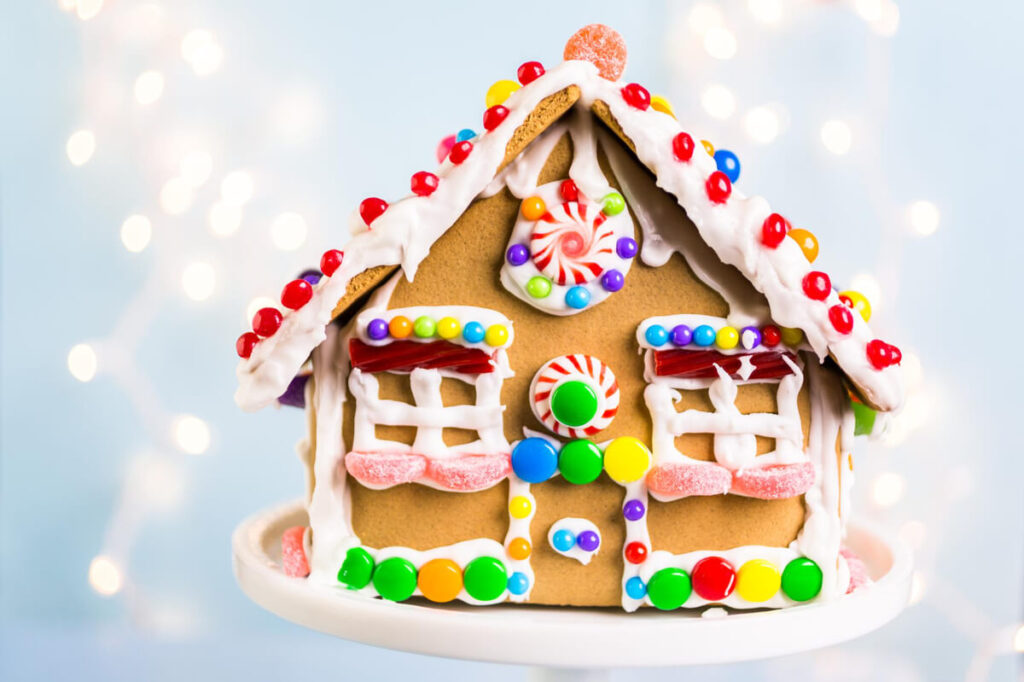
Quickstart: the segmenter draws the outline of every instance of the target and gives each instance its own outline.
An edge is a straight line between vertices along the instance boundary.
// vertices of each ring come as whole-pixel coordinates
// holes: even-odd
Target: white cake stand
[[[603,667],[670,666],[732,662],[785,655],[831,645],[866,634],[893,619],[906,606],[911,589],[911,554],[903,543],[857,526],[850,527],[847,545],[862,558],[875,584],[829,603],[803,605],[779,611],[734,612],[716,617],[701,617],[699,611],[660,612],[649,608],[630,614],[616,609],[566,608],[503,605],[486,607],[387,602],[288,577],[280,571],[279,542],[284,528],[308,523],[303,505],[297,502],[257,513],[238,526],[233,537],[234,570],[240,587],[257,604],[285,619],[344,639],[403,651],[452,658],[562,668],[543,673],[549,679],[597,679]]]

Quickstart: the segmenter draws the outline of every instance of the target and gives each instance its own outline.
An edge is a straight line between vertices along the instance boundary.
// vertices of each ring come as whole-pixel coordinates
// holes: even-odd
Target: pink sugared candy
[[[622,36],[615,30],[602,24],[591,24],[580,29],[570,38],[565,47],[563,55],[565,60],[579,60],[591,62],[597,67],[600,76],[611,81],[617,81],[624,71],[627,59],[627,49]]]
[[[430,461],[427,465],[427,475],[444,489],[464,492],[482,490],[490,487],[506,477],[511,471],[510,455],[468,455],[464,456]]]
[[[345,466],[349,474],[365,485],[372,488],[382,488],[414,481],[422,477],[426,470],[426,460],[423,456],[404,453],[372,453],[350,452],[345,458]]]
[[[785,499],[804,493],[815,483],[815,472],[813,464],[808,462],[789,464],[780,464],[743,469],[734,475],[731,492],[739,495],[766,500]]]
[[[660,465],[651,470],[647,476],[647,485],[652,492],[668,497],[717,495],[727,493],[732,483],[732,475],[730,471],[714,462],[694,461],[690,462],[673,462]]]
[[[438,163],[442,163],[448,156],[452,148],[456,144],[457,139],[455,134],[444,137],[438,144],[436,151],[436,155]]]
[[[846,594],[848,594],[870,583],[871,580],[864,562],[855,554],[847,548],[841,548],[840,553],[846,560],[850,574],[850,583]]]
[[[281,546],[281,559],[283,572],[290,577],[298,577],[303,578],[309,576],[310,570],[304,545],[305,526],[296,526],[286,529],[282,535]]]

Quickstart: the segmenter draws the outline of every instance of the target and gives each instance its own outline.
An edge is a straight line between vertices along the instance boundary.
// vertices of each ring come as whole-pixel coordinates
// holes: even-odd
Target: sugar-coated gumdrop
[[[295,310],[302,307],[311,300],[313,293],[312,286],[305,279],[297,279],[288,283],[283,289],[281,297],[281,302],[284,307]]]
[[[436,603],[442,603],[449,602],[457,598],[463,587],[462,571],[458,564],[449,559],[438,558],[426,562],[419,570],[417,578],[417,585],[425,598]]]
[[[613,29],[602,24],[591,24],[582,28],[571,36],[564,49],[563,56],[564,60],[577,60],[588,61],[597,66],[599,75],[607,80],[616,81],[621,77],[626,65],[627,53],[625,42],[619,33]]]
[[[558,469],[558,454],[555,448],[548,440],[538,437],[529,437],[516,444],[512,451],[511,460],[513,470],[519,478],[529,483],[538,483],[548,480]]]
[[[651,99],[648,91],[641,85],[637,83],[630,83],[622,88],[621,93],[626,103],[635,108],[644,111],[649,108]]]
[[[695,461],[691,462],[676,462],[660,464],[647,475],[647,485],[652,492],[667,496],[696,496],[717,495],[727,493],[732,485],[732,475],[729,470],[713,462]]]
[[[584,439],[571,441],[563,446],[559,454],[558,468],[563,478],[572,484],[581,485],[589,484],[598,478],[603,468],[603,456],[599,447],[591,441]]]
[[[778,592],[780,584],[780,575],[775,565],[765,559],[753,559],[746,562],[741,566],[737,576],[737,584],[736,589],[741,598],[751,603],[760,603],[768,600]]]
[[[321,258],[320,264],[320,268],[324,275],[328,277],[333,276],[342,263],[344,255],[342,251],[335,249],[325,251]]]
[[[532,82],[544,74],[545,70],[542,64],[536,61],[529,61],[522,64],[517,71],[517,78],[522,85],[526,85]]]
[[[842,304],[837,304],[830,307],[828,313],[830,322],[835,330],[841,334],[849,334],[852,330],[854,326],[854,318],[850,308]]]
[[[779,464],[760,467],[749,467],[736,472],[733,477],[731,493],[766,500],[786,499],[805,493],[815,482],[815,470],[811,461],[791,464]]]
[[[802,281],[802,287],[805,295],[812,300],[823,301],[828,297],[832,290],[830,277],[825,273],[818,271],[811,271],[806,274]]]
[[[456,142],[453,146],[448,156],[449,159],[453,164],[458,165],[464,162],[468,157],[473,148],[473,143],[467,140],[465,141]]]
[[[822,571],[814,561],[804,556],[790,561],[782,572],[781,585],[786,596],[795,601],[807,601],[817,596],[821,589],[823,581]]]
[[[673,149],[673,153],[676,159],[682,162],[688,162],[692,157],[695,146],[694,141],[691,135],[685,132],[679,132],[673,139],[672,145]]]
[[[246,359],[250,357],[256,345],[259,341],[258,335],[253,332],[245,332],[236,339],[236,351],[239,357]]]
[[[492,84],[486,94],[485,101],[487,108],[503,104],[508,98],[513,93],[521,88],[520,84],[514,81],[508,80],[499,80]]]
[[[282,313],[275,308],[266,307],[257,311],[253,318],[252,324],[253,330],[256,334],[262,337],[268,337],[273,335],[279,328],[283,319]]]
[[[855,554],[846,548],[840,549],[840,555],[845,558],[848,566],[850,577],[850,582],[847,590],[847,594],[851,593],[857,589],[871,582],[866,566],[862,560]]]
[[[456,135],[448,135],[439,142],[436,151],[436,155],[438,163],[442,163],[448,156],[457,139]]]
[[[721,601],[730,595],[734,590],[737,576],[734,567],[722,557],[714,556],[709,556],[702,559],[695,564],[691,572],[692,589],[701,597],[709,601]]]
[[[286,576],[293,577],[305,577],[309,575],[310,571],[304,547],[304,535],[306,530],[306,526],[295,526],[285,530],[282,535],[281,546],[282,568]]]
[[[509,109],[501,105],[496,105],[486,109],[483,115],[483,125],[486,131],[491,131],[503,122],[509,113]]]
[[[414,565],[406,559],[398,557],[391,557],[379,563],[374,570],[372,579],[373,585],[381,597],[393,601],[403,601],[411,597],[417,587],[417,571]]]
[[[819,251],[819,244],[815,235],[808,230],[797,228],[789,231],[787,235],[795,241],[800,247],[808,261],[813,263],[817,258]]]
[[[345,466],[348,473],[365,485],[376,487],[388,487],[417,480],[423,476],[426,470],[426,461],[422,456],[404,453],[368,453],[350,452],[345,458]]]
[[[505,565],[495,557],[481,556],[469,562],[464,569],[463,577],[466,591],[475,599],[484,602],[496,600],[505,592],[508,578]]]
[[[420,171],[412,175],[410,182],[411,191],[418,196],[429,196],[438,189],[439,181],[438,176],[432,173],[425,171]]]
[[[731,194],[731,183],[727,175],[721,171],[714,171],[708,178],[706,182],[706,187],[708,198],[714,203],[725,203]]]
[[[337,580],[351,589],[362,589],[370,583],[375,563],[373,558],[367,550],[361,547],[353,547],[347,551],[346,556],[337,574]]]
[[[432,460],[427,464],[426,475],[444,489],[453,491],[466,492],[487,489],[505,478],[512,471],[508,455],[468,455],[460,457]]]
[[[647,595],[653,605],[660,610],[673,610],[682,606],[690,596],[692,589],[690,577],[682,568],[664,568],[653,574],[647,584]]]
[[[364,223],[369,226],[381,215],[387,210],[388,204],[385,200],[375,197],[368,197],[361,202],[359,208],[359,214]],[[442,157],[439,161],[444,159]]]

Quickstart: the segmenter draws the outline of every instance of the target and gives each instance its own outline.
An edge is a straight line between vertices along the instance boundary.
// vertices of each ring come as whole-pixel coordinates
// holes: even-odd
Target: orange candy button
[[[519,537],[512,540],[508,546],[508,553],[511,558],[517,560],[523,560],[529,557],[531,553],[531,546],[527,539]]]
[[[539,220],[546,212],[546,205],[542,198],[534,195],[523,200],[521,207],[521,211],[524,218],[534,221]]]
[[[462,571],[458,564],[449,559],[435,559],[426,563],[420,568],[417,581],[417,585],[425,597],[431,601],[441,603],[452,601],[458,596],[463,587]]]
[[[389,331],[391,336],[398,339],[408,337],[412,332],[413,328],[413,324],[407,317],[399,315],[393,318],[392,319],[389,324]]]
[[[815,235],[808,230],[800,229],[794,229],[789,231],[787,236],[795,240],[802,250],[808,261],[813,263],[817,258],[819,251],[819,244]]]

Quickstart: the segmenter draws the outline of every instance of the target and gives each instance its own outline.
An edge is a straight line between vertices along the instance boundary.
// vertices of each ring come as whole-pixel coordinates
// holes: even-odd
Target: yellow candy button
[[[709,156],[714,156],[715,149],[713,145],[707,140],[702,140],[702,144]]]
[[[781,339],[784,344],[795,347],[803,341],[804,336],[802,330],[795,328],[782,327],[780,330]]]
[[[854,310],[860,313],[866,323],[870,320],[872,309],[869,301],[865,296],[859,292],[851,290],[847,290],[839,293],[840,299],[848,298]]]
[[[734,327],[726,326],[718,330],[716,337],[716,342],[719,347],[723,349],[731,349],[736,347],[739,341],[739,332]]]
[[[443,339],[450,339],[458,337],[461,332],[461,326],[458,320],[452,317],[442,317],[437,323],[437,334]]]
[[[434,602],[442,603],[454,600],[459,594],[463,587],[462,569],[452,560],[439,558],[429,561],[419,569],[417,585],[425,597]]]
[[[655,110],[673,117],[674,119],[676,117],[669,101],[664,97],[660,95],[651,96],[650,104],[651,108]]]
[[[508,80],[500,80],[493,83],[487,91],[485,100],[487,109],[488,108],[504,103],[512,93],[521,88],[520,84],[514,81]]]
[[[509,335],[508,329],[503,325],[500,324],[490,325],[486,331],[485,337],[485,341],[489,346],[496,347],[502,346],[504,344],[508,341]]]
[[[509,505],[509,512],[512,517],[518,519],[522,519],[528,517],[532,510],[532,504],[529,499],[523,496],[516,496],[511,499]]]
[[[739,595],[746,601],[756,603],[767,601],[778,592],[781,582],[781,577],[779,571],[771,562],[761,559],[752,559],[743,564],[738,572],[736,590]]]
[[[604,469],[612,479],[621,484],[630,483],[641,479],[650,467],[651,459],[650,452],[643,442],[633,437],[619,437],[612,441],[605,450],[604,461]]]

